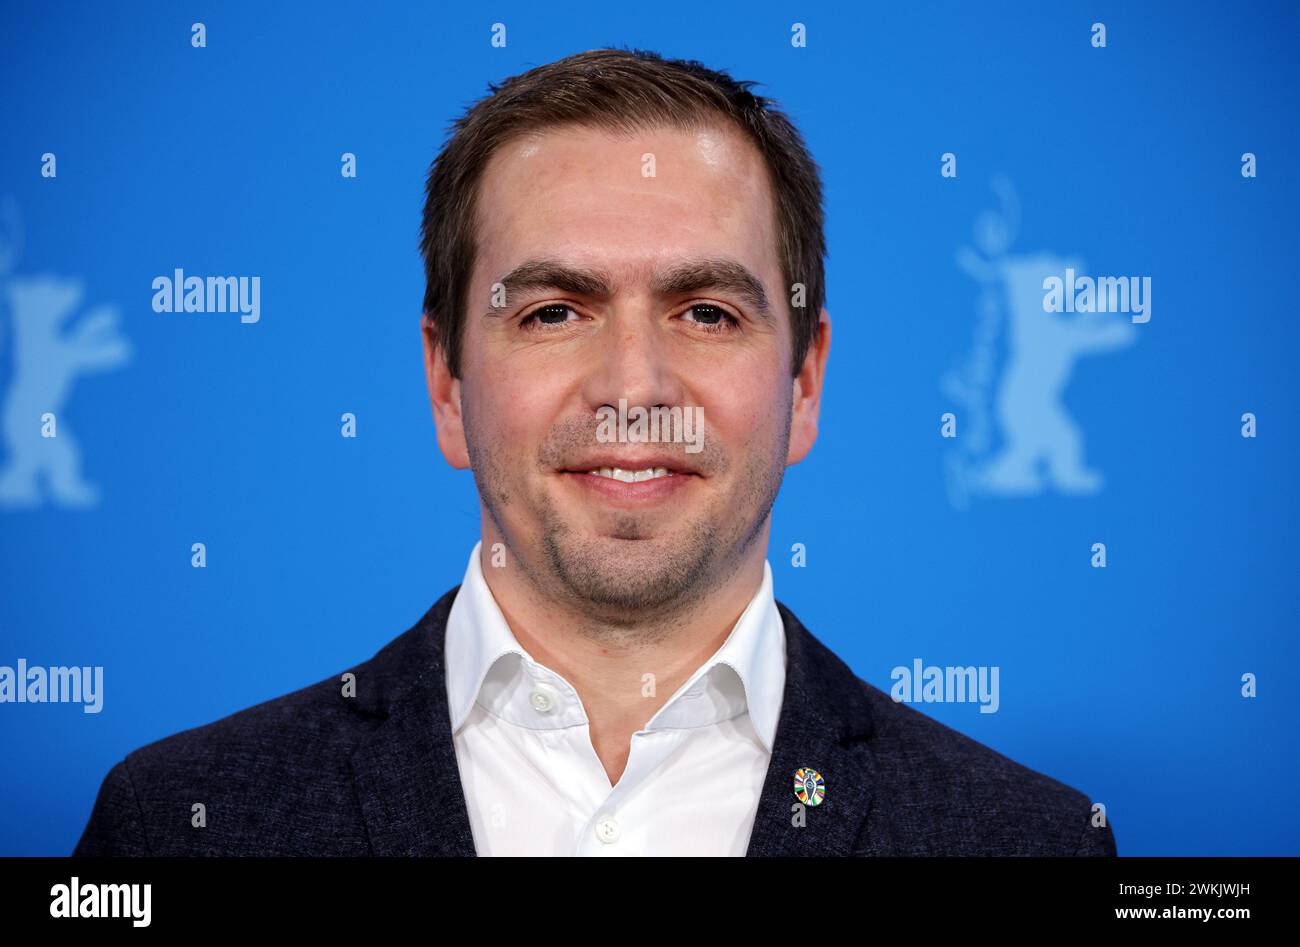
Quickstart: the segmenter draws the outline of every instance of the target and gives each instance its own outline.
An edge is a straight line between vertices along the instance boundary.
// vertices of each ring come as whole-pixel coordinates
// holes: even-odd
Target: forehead
[[[720,125],[691,130],[663,127],[620,133],[571,124],[519,136],[501,145],[486,166],[479,189],[477,274],[488,281],[526,259],[540,256],[599,265],[627,281],[642,281],[666,260],[731,257],[767,282],[780,280],[774,225],[774,209],[766,164],[755,146],[737,129]]]

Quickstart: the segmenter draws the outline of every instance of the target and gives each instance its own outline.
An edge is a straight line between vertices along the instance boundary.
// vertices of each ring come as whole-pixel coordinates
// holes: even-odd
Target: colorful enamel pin
[[[794,793],[801,802],[809,806],[817,806],[823,801],[825,794],[825,783],[820,773],[810,768],[800,768],[794,772]]]

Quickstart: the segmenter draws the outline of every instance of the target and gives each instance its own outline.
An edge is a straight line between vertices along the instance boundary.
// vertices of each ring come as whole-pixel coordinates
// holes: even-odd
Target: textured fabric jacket
[[[341,675],[135,750],[109,770],[75,855],[476,855],[450,730],[443,662],[444,629],[457,588],[447,593],[411,628],[355,669],[355,696],[344,696]],[[1115,855],[1113,829],[1093,826],[1091,802],[1083,793],[1025,767],[924,715],[860,679],[778,602],[786,633],[787,667],[783,704],[772,757],[756,814],[747,855]],[[824,800],[797,818],[793,776],[801,766],[818,770],[825,782]],[[195,802],[205,806],[205,827],[192,826]]]

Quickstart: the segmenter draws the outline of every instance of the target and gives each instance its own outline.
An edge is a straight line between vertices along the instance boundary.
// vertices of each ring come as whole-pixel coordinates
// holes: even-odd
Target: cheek
[[[538,377],[521,366],[476,373],[478,380],[469,396],[469,434],[481,452],[501,458],[513,457],[534,458],[541,444],[545,442],[563,404],[563,391],[552,377]],[[519,465],[512,461],[509,466],[514,469]]]
[[[536,403],[527,397],[526,393],[513,384],[492,381],[484,385],[475,404],[473,419],[475,431],[484,449],[498,455],[516,454],[528,444],[527,433],[534,425],[530,412],[535,410]]]
[[[767,443],[773,438],[765,436],[767,431],[774,431],[776,437],[782,433],[783,417],[791,394],[783,388],[784,380],[775,373],[756,371],[719,381],[704,397],[706,433],[715,434],[732,450],[739,452],[765,452]]]

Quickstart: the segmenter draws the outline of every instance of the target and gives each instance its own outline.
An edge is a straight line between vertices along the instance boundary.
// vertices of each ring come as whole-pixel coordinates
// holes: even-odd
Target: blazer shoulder
[[[859,777],[871,786],[870,800],[854,851],[859,854],[965,855],[1116,855],[1111,825],[1093,826],[1092,803],[1084,793],[1023,765],[905,704],[857,676],[837,654],[808,630],[789,608],[778,601],[787,636],[787,711],[834,729],[838,738],[858,755]]]
[[[166,840],[179,835],[182,824],[190,825],[194,805],[203,812],[255,789],[262,798],[272,782],[300,777],[310,758],[320,760],[323,748],[339,735],[339,688],[333,678],[233,713],[214,722],[180,731],[131,751],[111,768],[102,782],[86,826],[73,854],[79,856],[109,856],[175,853]]]
[[[1084,792],[1028,767],[894,698],[859,677],[857,681],[872,710],[871,747],[890,801],[903,828],[919,829],[920,848],[939,843],[955,854],[1116,855],[1113,832],[1109,824],[1094,827],[1093,802]]]
[[[350,757],[359,744],[384,721],[389,705],[418,683],[432,686],[437,670],[433,639],[454,589],[430,609],[421,620],[366,661],[310,685],[235,712],[207,724],[179,731],[133,750],[111,768],[102,783],[89,820],[74,855],[182,854],[201,853],[263,852],[276,847],[275,838],[295,831],[316,834],[333,827],[337,851],[349,851],[349,829],[340,822],[340,811],[352,805],[353,793]],[[189,829],[209,818],[220,830],[196,834]],[[354,846],[364,854],[364,837]],[[237,839],[227,830],[238,825]]]
[[[346,762],[363,726],[354,710],[347,706],[339,676],[331,678],[228,715],[210,723],[178,732],[133,750],[110,769],[101,786],[89,820],[74,855],[233,854],[225,828],[235,821],[249,829],[265,818],[276,819],[302,805],[305,796],[344,798],[350,779]],[[190,832],[211,822],[214,831]]]

